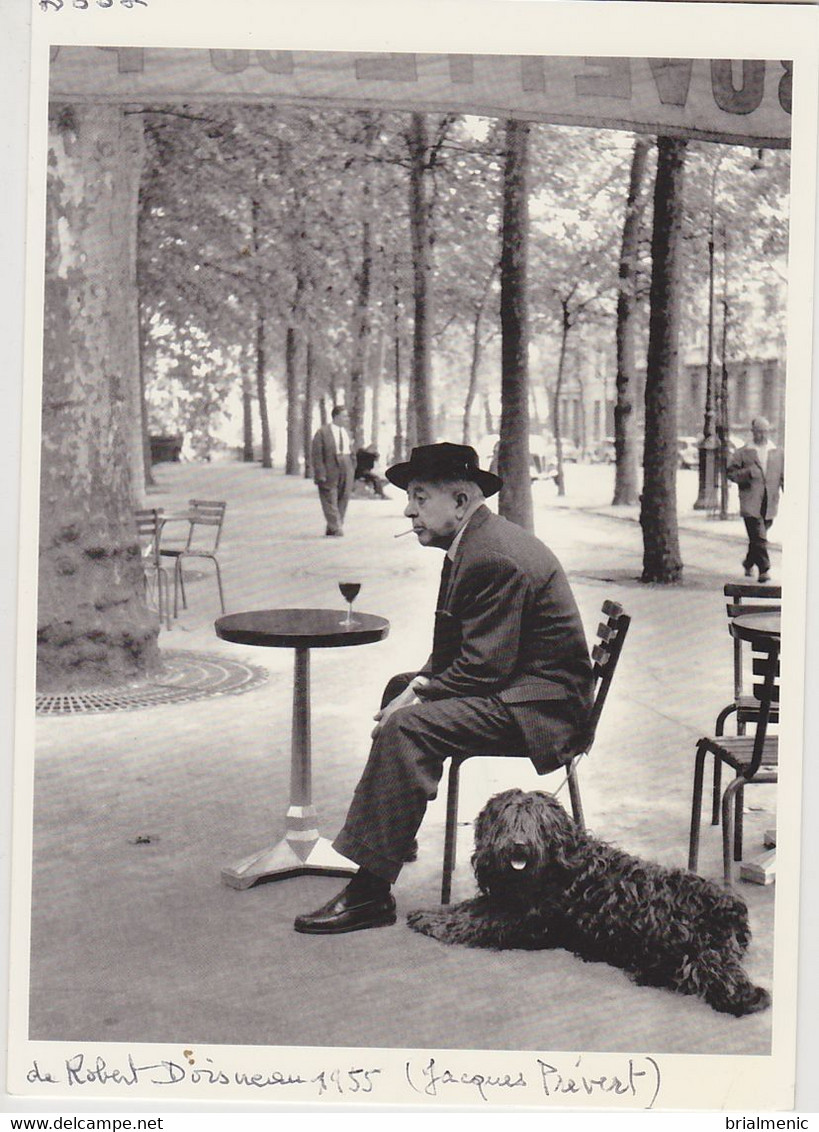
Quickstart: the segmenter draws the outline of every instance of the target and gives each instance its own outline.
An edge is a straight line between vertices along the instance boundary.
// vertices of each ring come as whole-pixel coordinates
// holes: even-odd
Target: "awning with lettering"
[[[792,63],[788,61],[447,54],[357,54],[341,52],[88,47],[63,46],[51,48],[50,97],[56,101],[84,102],[163,103],[233,101],[462,113],[661,134],[764,147],[789,147],[791,128]]]

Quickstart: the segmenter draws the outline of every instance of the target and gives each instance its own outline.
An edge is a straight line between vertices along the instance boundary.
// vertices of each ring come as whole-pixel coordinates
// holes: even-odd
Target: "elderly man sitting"
[[[405,512],[421,545],[445,550],[431,656],[419,671],[394,677],[386,687],[369,757],[334,848],[360,867],[345,889],[316,912],[296,917],[295,931],[313,934],[335,934],[395,923],[396,913],[391,888],[410,853],[429,800],[435,797],[446,757],[466,751],[499,754],[524,750],[541,774],[559,767],[583,748],[592,700],[592,668],[577,605],[561,565],[549,548],[522,528],[490,512],[484,501],[502,486],[499,477],[479,468],[477,455],[472,447],[444,443],[413,448],[410,460],[387,469],[387,478],[409,495]]]

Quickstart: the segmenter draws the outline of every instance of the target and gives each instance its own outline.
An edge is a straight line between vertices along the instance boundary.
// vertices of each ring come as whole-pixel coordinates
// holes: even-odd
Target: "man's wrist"
[[[421,691],[429,682],[429,678],[422,675],[416,675],[410,683],[411,688],[417,696]]]

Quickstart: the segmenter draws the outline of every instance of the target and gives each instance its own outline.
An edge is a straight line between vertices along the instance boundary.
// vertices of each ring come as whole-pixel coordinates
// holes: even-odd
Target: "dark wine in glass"
[[[339,589],[343,597],[348,604],[346,618],[340,622],[344,627],[349,627],[357,623],[352,617],[352,605],[361,588],[361,582],[338,582]]]

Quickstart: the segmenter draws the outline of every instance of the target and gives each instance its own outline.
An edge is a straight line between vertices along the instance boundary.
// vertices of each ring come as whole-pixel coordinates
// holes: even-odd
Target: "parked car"
[[[563,461],[569,463],[575,463],[579,461],[581,453],[579,447],[571,439],[565,438],[561,438],[561,451]]]
[[[614,464],[616,460],[616,456],[615,441],[614,437],[604,437],[595,448],[592,457],[594,463]]]
[[[699,438],[695,436],[683,436],[677,438],[678,448],[678,466],[681,468],[699,468]]]
[[[556,463],[554,445],[552,438],[546,439],[537,434],[530,434],[529,439],[530,463],[530,476],[532,481],[540,479],[553,479],[556,472]],[[492,472],[497,472],[497,449],[499,442],[498,434],[491,434],[484,437],[477,446],[481,466],[489,468]]]

